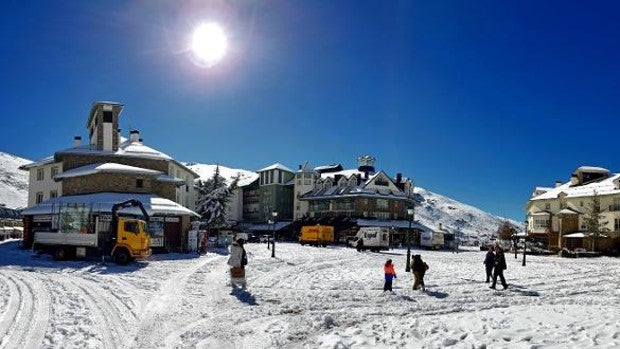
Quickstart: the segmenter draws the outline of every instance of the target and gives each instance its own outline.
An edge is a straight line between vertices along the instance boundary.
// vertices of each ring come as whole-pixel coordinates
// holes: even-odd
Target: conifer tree
[[[231,194],[238,187],[239,176],[235,177],[230,185],[227,185],[226,180],[220,174],[219,166],[218,164],[212,177],[205,181],[200,180],[196,183],[197,197],[197,205],[196,212],[201,215],[203,222],[210,228],[220,229],[228,226],[227,210]]]
[[[596,191],[594,191],[591,201],[587,204],[587,208],[584,217],[584,221],[587,233],[592,239],[592,251],[596,251],[596,247],[598,238],[605,232],[610,230],[605,226],[609,223],[607,221],[603,221],[604,217],[602,214],[601,204],[600,201],[600,197]]]

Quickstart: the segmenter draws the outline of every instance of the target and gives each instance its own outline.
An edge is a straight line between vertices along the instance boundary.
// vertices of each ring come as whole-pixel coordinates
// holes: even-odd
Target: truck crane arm
[[[148,222],[150,217],[149,216],[141,201],[134,199],[130,199],[113,205],[112,208],[112,215],[113,219],[116,219],[118,214],[118,210],[124,208],[136,206],[141,210],[143,216],[145,221]]]

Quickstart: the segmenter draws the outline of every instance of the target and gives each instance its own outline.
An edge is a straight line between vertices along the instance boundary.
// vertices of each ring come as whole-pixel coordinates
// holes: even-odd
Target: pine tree
[[[597,241],[600,236],[605,232],[609,230],[606,226],[608,223],[607,221],[603,221],[604,217],[602,213],[600,198],[597,192],[595,190],[590,201],[587,206],[587,209],[584,215],[584,221],[588,235],[593,239],[592,247],[592,251],[596,250]]]
[[[239,176],[235,177],[230,185],[226,185],[226,180],[220,174],[219,165],[217,165],[213,177],[205,181],[199,180],[196,185],[197,195],[198,195],[196,212],[200,214],[204,223],[210,228],[220,229],[228,226],[227,211],[230,197],[232,193],[238,186]]]

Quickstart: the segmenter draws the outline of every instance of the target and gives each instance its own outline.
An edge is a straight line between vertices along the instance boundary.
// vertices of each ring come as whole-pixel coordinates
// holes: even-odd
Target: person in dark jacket
[[[414,279],[413,290],[417,290],[421,285],[423,291],[425,291],[424,277],[425,273],[428,269],[428,265],[422,260],[420,255],[413,255],[413,260],[411,269],[414,275]]]
[[[493,276],[493,282],[490,288],[494,289],[499,275],[501,282],[504,289],[507,289],[508,287],[503,274],[504,271],[507,267],[506,262],[503,251],[499,245],[495,245],[495,249],[494,269]]]
[[[494,248],[490,246],[483,263],[485,265],[486,271],[486,283],[489,283],[492,276],[493,268],[495,263],[495,259]]]

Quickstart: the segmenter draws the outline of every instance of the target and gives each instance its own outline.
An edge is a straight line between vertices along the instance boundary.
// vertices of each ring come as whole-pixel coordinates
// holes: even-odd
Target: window
[[[38,169],[37,172],[37,181],[41,181],[44,180],[44,169]]]
[[[104,111],[103,114],[103,122],[106,123],[112,123],[113,121],[113,115],[112,111]]]
[[[311,180],[309,179],[304,179],[303,181],[303,185],[311,185]]]
[[[614,221],[614,231],[620,231],[620,219],[616,218]]]
[[[614,198],[613,200],[613,204],[611,208],[610,207],[610,211],[620,211],[620,198]]]
[[[56,190],[52,190],[51,192],[50,190],[50,194],[49,197],[52,198],[56,198],[57,196],[57,192]]]
[[[135,233],[135,234],[139,233],[139,228],[137,222],[133,221],[128,221],[130,222],[124,222],[124,230],[127,232]]]
[[[136,188],[143,188],[143,179],[136,179]]]
[[[58,167],[52,167],[51,170],[51,177],[53,180],[54,176],[56,176],[58,173]]]
[[[539,228],[547,228],[549,225],[549,220],[547,219],[535,219],[534,222],[534,229]]]
[[[546,203],[545,205],[545,209],[548,210],[550,210],[550,203]]]
[[[38,204],[42,202],[44,197],[43,194],[43,192],[37,192],[36,195],[36,204]]]
[[[376,202],[376,208],[380,210],[387,210],[388,208],[388,200],[381,199],[377,199]]]
[[[385,220],[389,219],[390,215],[389,213],[385,212],[376,212],[375,215],[377,219]]]

